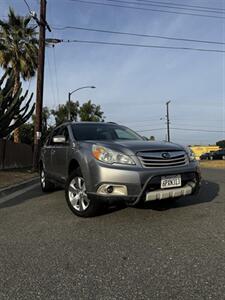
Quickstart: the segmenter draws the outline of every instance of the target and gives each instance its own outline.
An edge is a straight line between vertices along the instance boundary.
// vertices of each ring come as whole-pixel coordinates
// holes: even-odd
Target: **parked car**
[[[76,123],[66,123],[54,129],[41,151],[40,168],[41,187],[44,192],[48,192],[54,189],[55,184],[65,187],[65,196],[69,207],[77,216],[86,217],[97,215],[99,209],[103,203],[107,204],[124,201],[129,205],[136,205],[146,201],[172,199],[187,195],[195,194],[199,190],[201,176],[199,167],[191,150],[177,144],[165,142],[146,141],[139,135],[125,126],[109,123],[80,122]]]
[[[210,159],[213,160],[211,159],[216,160],[225,160],[225,149],[221,149],[212,153]]]
[[[213,158],[212,159],[213,152],[212,151],[210,152],[205,153],[200,156],[200,160],[212,160]]]

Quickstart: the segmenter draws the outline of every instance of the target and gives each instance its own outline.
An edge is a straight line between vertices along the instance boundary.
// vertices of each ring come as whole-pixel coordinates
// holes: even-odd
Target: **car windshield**
[[[106,141],[115,140],[143,140],[143,138],[133,131],[128,128],[122,126],[111,124],[101,124],[97,123],[95,124],[73,124],[72,127],[73,134],[76,140],[80,141],[83,140],[108,140]]]

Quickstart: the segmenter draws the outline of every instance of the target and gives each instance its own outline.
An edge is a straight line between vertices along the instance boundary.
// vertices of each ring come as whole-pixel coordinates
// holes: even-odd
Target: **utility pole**
[[[39,39],[38,62],[37,80],[36,95],[36,113],[34,139],[34,144],[33,165],[33,169],[37,170],[38,168],[41,144],[42,124],[42,117],[43,99],[44,77],[45,52],[45,39],[46,23],[47,25],[46,18],[46,0],[40,0],[40,8],[39,31]]]
[[[69,91],[68,96],[68,121],[71,121],[71,94]]]
[[[170,126],[169,111],[169,105],[171,102],[172,101],[167,101],[166,104],[166,113],[167,127],[167,141],[170,142]]]

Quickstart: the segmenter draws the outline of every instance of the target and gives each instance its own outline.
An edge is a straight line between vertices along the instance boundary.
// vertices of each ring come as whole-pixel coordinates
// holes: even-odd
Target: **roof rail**
[[[106,123],[118,125],[117,124],[116,122],[110,122],[112,121]]]

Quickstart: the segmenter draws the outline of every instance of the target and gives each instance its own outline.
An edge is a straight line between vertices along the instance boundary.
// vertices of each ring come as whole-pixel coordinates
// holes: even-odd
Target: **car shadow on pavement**
[[[11,207],[14,206],[19,205],[29,200],[31,200],[37,197],[38,197],[44,196],[44,194],[39,186],[33,189],[26,192],[18,196],[16,196],[12,198],[1,203],[0,204],[0,209],[5,208]]]
[[[187,196],[174,201],[167,200],[167,199],[159,201],[146,202],[141,206],[137,209],[150,209],[160,211],[176,208],[188,206],[205,203],[213,201],[218,194],[219,190],[219,186],[216,182],[208,181],[203,180],[201,188],[199,194],[194,196]],[[31,190],[4,202],[0,204],[0,209],[15,206],[38,197],[45,196],[40,187],[37,187],[33,190]],[[119,203],[108,207],[104,207],[99,212],[98,216],[110,214],[127,208],[126,203]]]
[[[147,202],[140,207],[142,209],[150,209],[160,211],[176,208],[190,206],[198,204],[201,204],[213,201],[218,194],[219,190],[219,185],[216,183],[211,181],[207,181],[203,180],[202,185],[198,194],[196,195],[183,197],[179,198],[176,200],[175,198],[171,200],[166,199],[149,202]]]
[[[127,205],[123,202],[119,203],[116,203],[112,205],[107,205],[103,206],[100,210],[98,214],[98,216],[101,216],[115,213],[116,212],[123,210],[127,208]]]

